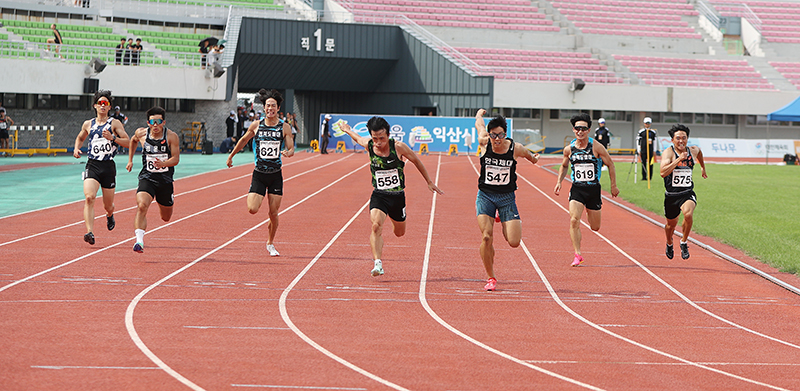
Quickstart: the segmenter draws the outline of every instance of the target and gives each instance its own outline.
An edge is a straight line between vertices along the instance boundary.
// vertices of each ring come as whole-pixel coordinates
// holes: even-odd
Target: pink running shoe
[[[573,261],[571,264],[572,267],[575,267],[579,265],[583,262],[583,259],[581,255],[577,254],[576,253]]]
[[[488,291],[494,291],[496,288],[497,282],[496,278],[489,278],[484,288]]]
[[[500,223],[501,221],[499,214],[499,210],[496,215],[495,220],[496,223]]]

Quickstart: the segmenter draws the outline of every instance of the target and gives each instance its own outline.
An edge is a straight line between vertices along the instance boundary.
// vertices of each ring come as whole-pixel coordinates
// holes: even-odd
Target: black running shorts
[[[273,173],[265,173],[254,170],[253,173],[249,193],[255,193],[264,196],[268,193],[282,196],[283,192],[283,184],[282,171],[278,171]]]
[[[575,200],[585,205],[586,208],[590,210],[600,210],[602,205],[601,190],[601,185],[578,186],[574,185],[571,187],[569,200]]]
[[[116,173],[116,166],[113,160],[102,161],[93,159],[88,159],[85,169],[82,175],[82,179],[85,180],[90,178],[95,180],[100,183],[101,188],[108,189],[114,189],[116,185],[115,181]]]
[[[174,205],[174,188],[172,182],[164,183],[158,183],[145,179],[140,179],[137,192],[145,192],[155,199],[158,204],[163,206],[170,207]]]
[[[690,191],[684,194],[672,196],[670,195],[665,195],[664,207],[665,215],[666,219],[674,219],[678,218],[681,212],[681,208],[684,203],[690,201],[697,203],[695,191]]]
[[[406,205],[404,192],[397,192],[400,194],[389,194],[373,191],[370,201],[370,210],[375,209],[379,209],[391,218],[393,221],[402,222],[406,220],[406,216],[405,209]]]

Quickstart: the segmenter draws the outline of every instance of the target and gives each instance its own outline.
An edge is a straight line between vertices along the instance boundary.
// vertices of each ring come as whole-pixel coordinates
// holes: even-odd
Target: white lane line
[[[139,336],[135,328],[133,317],[135,309],[138,304],[145,295],[168,280],[186,270],[211,255],[215,253],[260,227],[269,222],[270,218],[257,224],[244,232],[175,271],[140,292],[130,303],[125,314],[125,324],[129,335],[135,344],[149,359],[175,379],[192,389],[198,391],[204,389],[194,383],[170,367],[149,349]],[[278,214],[281,215],[306,201],[365,167],[366,164],[359,167],[288,207]],[[292,177],[292,179],[309,172],[318,170],[318,167]]]
[[[425,252],[419,290],[419,299],[422,305],[428,314],[441,325],[453,333],[475,345],[504,358],[529,368],[564,381],[592,390],[602,390],[601,388],[585,383],[545,369],[491,347],[460,331],[442,319],[429,305],[426,296],[427,280],[433,234],[433,227],[436,208],[437,193],[433,193]],[[438,186],[439,175],[441,171],[441,156],[440,154],[435,182]]]
[[[92,369],[115,370],[161,370],[161,368],[155,367],[134,367],[112,366],[58,366],[54,365],[44,366],[35,366],[35,365],[30,368],[39,369],[49,369],[53,370],[74,369]]]
[[[22,283],[50,272],[56,270],[97,254],[125,243],[134,238],[132,237],[94,251],[69,261],[42,271],[0,287],[0,292]],[[155,228],[145,233],[148,235],[161,229],[165,228],[206,212],[236,201],[246,197],[246,194],[240,196],[187,216]],[[349,155],[340,159],[293,176],[285,180],[285,182],[298,177],[348,158],[353,155]]]
[[[786,390],[786,389],[730,373],[685,359],[643,344],[613,332],[589,320],[576,312],[564,303],[555,291],[547,278],[531,254],[523,241],[521,241],[521,246],[536,271],[539,275],[548,291],[555,302],[571,315],[591,327],[599,331],[633,345],[649,351],[694,367],[707,370],[716,373],[749,383],[777,390]]]
[[[298,336],[311,346],[335,361],[366,377],[396,390],[408,390],[400,386],[377,376],[349,362],[333,353],[320,345],[305,334],[293,323],[288,313],[286,306],[286,302],[288,295],[311,268],[344,232],[352,223],[369,205],[368,200],[351,218],[334,236],[326,245],[309,263],[296,277],[283,292],[280,298],[279,305],[280,312],[284,321],[292,330]]]
[[[287,389],[304,389],[319,390],[352,391],[357,391],[368,390],[365,388],[357,388],[335,387],[309,386],[300,386],[278,385],[261,385],[239,384],[231,384],[232,387],[259,388]]]
[[[239,326],[183,326],[184,328],[195,329],[224,329],[247,330],[290,330],[289,328],[283,327],[259,327],[255,326],[251,327]]]
[[[84,224],[83,220],[76,222],[31,235],[6,242],[0,243],[0,247],[36,237],[50,233],[77,225]],[[232,178],[227,180],[202,187],[184,192],[174,195],[177,197],[189,194],[245,178],[251,176],[252,172],[248,174]],[[135,206],[126,208],[115,210],[115,214],[124,212],[138,208]],[[205,173],[201,173],[179,179],[178,181],[196,176],[223,170],[223,169]],[[77,202],[83,202],[81,200],[46,208],[40,210],[48,209],[71,204]],[[33,211],[23,212],[18,214],[5,217],[11,217],[38,211],[37,209]],[[100,215],[95,217],[96,221],[106,216],[102,212]],[[304,160],[300,160],[287,165],[296,164],[301,162]],[[103,196],[99,196],[96,200],[101,200]],[[126,190],[121,193],[131,190]]]
[[[689,364],[678,362],[626,362],[604,361],[551,360],[527,360],[528,362],[542,364],[577,364],[584,365],[588,364],[617,365],[631,365],[654,366],[690,366]],[[753,366],[774,367],[778,367],[785,366],[789,367],[800,366],[800,363],[771,363],[757,362],[753,363],[741,362],[696,362],[699,364],[711,366],[740,366],[749,367]]]
[[[629,260],[636,265],[661,284],[671,291],[683,301],[703,313],[731,326],[755,335],[784,345],[796,349],[800,349],[800,346],[790,342],[773,337],[751,329],[717,315],[706,309],[700,306],[653,272],[610,240],[603,235],[596,231],[592,231],[587,223],[581,220],[581,224],[586,227],[592,232]],[[560,208],[568,214],[568,210],[532,183],[519,174],[518,176]]]

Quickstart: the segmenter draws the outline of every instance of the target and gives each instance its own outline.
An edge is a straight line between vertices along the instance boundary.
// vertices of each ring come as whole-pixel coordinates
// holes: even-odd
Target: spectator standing
[[[610,142],[610,138],[612,134],[611,134],[609,130],[606,126],[605,118],[600,118],[598,121],[598,127],[595,131],[595,139],[607,149]]]
[[[650,127],[652,122],[651,117],[644,117],[644,127],[638,133],[637,140],[637,144],[640,160],[642,164],[642,180],[647,180],[652,179],[654,155],[654,143],[656,139],[656,131]]]
[[[51,27],[52,33],[53,31],[54,38],[48,38],[46,42],[47,42],[48,46],[47,47],[50,51],[50,44],[56,44],[56,54],[58,54],[60,58],[64,59],[60,54],[60,45],[64,43],[61,35],[57,28],[56,24],[52,24]]]
[[[115,65],[122,65],[123,56],[125,51],[126,41],[124,37],[120,39],[120,44],[116,46],[115,57]]]
[[[330,114],[326,114],[323,121],[321,128],[320,143],[320,154],[327,154],[327,148],[329,141],[330,136],[331,138],[330,131],[330,126],[329,122],[331,118]]]
[[[209,44],[208,40],[203,40],[199,49],[198,52],[202,54],[201,57],[201,69],[205,69],[206,67],[207,60],[207,56],[211,48]]]
[[[123,65],[129,65],[131,64],[131,60],[133,48],[134,47],[133,38],[129,38],[125,46],[125,49],[123,57]]]
[[[291,127],[291,128],[293,139],[293,146],[296,147],[297,125],[296,115],[292,113],[287,113],[287,121],[288,119]]]
[[[142,49],[141,40],[141,38],[137,38],[136,43],[132,45],[132,65],[137,66],[139,65],[140,57],[140,53]]]
[[[237,110],[238,121],[236,125],[236,131],[235,138],[238,140],[244,133],[245,129],[248,129],[245,125],[247,118],[246,112],[244,107],[238,107]]]
[[[236,125],[238,121],[238,118],[235,111],[231,110],[229,114],[229,116],[226,120],[227,131],[226,134],[227,138],[229,138],[234,137]]]
[[[127,124],[128,120],[128,118],[123,114],[121,112],[120,106],[115,106],[114,111],[110,116],[112,118],[119,120],[123,125]]]
[[[14,125],[14,121],[6,115],[6,109],[0,106],[0,149],[9,149],[9,130],[12,125]],[[3,152],[3,156],[7,156],[7,152]]]

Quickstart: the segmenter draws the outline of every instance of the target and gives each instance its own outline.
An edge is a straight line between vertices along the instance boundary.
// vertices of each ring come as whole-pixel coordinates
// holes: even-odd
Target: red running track
[[[267,214],[248,215],[245,202],[252,166],[241,166],[176,181],[176,209],[171,223],[161,222],[151,210],[144,255],[132,252],[133,192],[117,194],[117,228],[112,232],[96,229],[97,245],[83,244],[80,202],[3,219],[4,228],[0,241],[0,389],[118,390],[251,389],[371,390],[376,389],[444,390],[616,389],[800,389],[797,371],[800,364],[799,297],[694,246],[690,260],[667,260],[662,254],[663,230],[608,202],[604,206],[600,236],[583,227],[584,266],[572,269],[565,190],[559,198],[551,194],[556,176],[537,166],[520,163],[517,200],[523,223],[523,245],[514,249],[506,245],[496,225],[498,292],[483,292],[485,274],[477,252],[480,236],[474,214],[477,160],[473,157],[424,156],[423,161],[446,195],[433,196],[412,166],[407,171],[407,234],[398,239],[385,229],[384,276],[373,278],[368,238],[370,227],[366,205],[371,190],[365,154],[297,155],[284,167],[285,190],[276,245],[282,256],[269,258],[264,248]],[[794,275],[781,278],[800,286]]]

